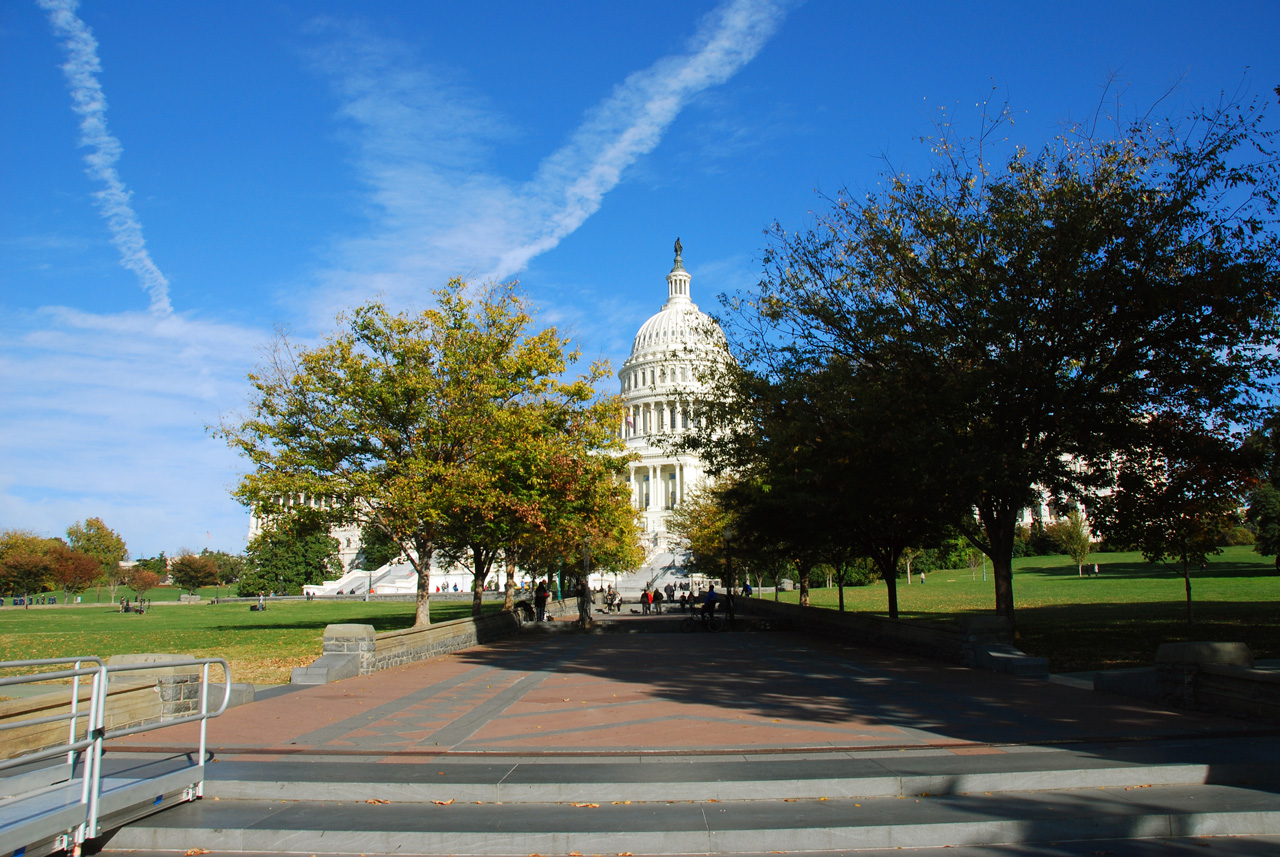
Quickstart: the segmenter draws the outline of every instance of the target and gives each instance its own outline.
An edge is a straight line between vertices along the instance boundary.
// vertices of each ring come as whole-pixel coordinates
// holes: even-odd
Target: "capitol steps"
[[[220,853],[275,852],[375,854],[734,854],[886,848],[1233,835],[1280,835],[1280,789],[1266,782],[1280,780],[1274,742],[1263,742],[1247,752],[1210,753],[1202,763],[1162,762],[1159,748],[1094,751],[1033,750],[972,756],[922,752],[738,758],[432,761],[376,763],[333,761],[227,762],[212,766],[205,799],[130,825],[100,843],[104,852],[186,853],[195,848]]]

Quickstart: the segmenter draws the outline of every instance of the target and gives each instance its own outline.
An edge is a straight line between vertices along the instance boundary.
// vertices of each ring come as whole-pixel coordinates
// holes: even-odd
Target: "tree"
[[[175,584],[190,593],[195,595],[200,588],[212,585],[218,580],[218,566],[211,557],[186,552],[174,559],[170,567],[170,574]]]
[[[140,566],[136,566],[128,572],[125,582],[132,589],[140,599],[145,597],[146,592],[162,583],[164,578],[154,572]]]
[[[1090,535],[1084,517],[1078,509],[1072,509],[1067,517],[1049,526],[1049,533],[1057,545],[1078,564],[1078,576],[1083,577],[1083,565],[1090,553],[1092,545]]]
[[[1263,462],[1259,474],[1259,482],[1250,494],[1246,519],[1255,529],[1254,550],[1262,556],[1275,555],[1276,572],[1280,572],[1280,486],[1280,413],[1272,412],[1265,421],[1261,429],[1250,438],[1250,445]]]
[[[101,578],[108,585],[110,597],[114,602],[116,590],[125,575],[119,564],[129,558],[126,543],[120,535],[106,526],[101,518],[91,517],[82,522],[76,522],[67,529],[67,541],[72,550],[94,557],[99,562]]]
[[[100,560],[96,557],[73,549],[65,544],[59,542],[52,547],[49,556],[52,568],[52,580],[62,588],[68,602],[74,596],[84,591],[103,575],[103,568]]]
[[[363,570],[372,571],[377,570],[399,558],[402,552],[398,544],[378,528],[367,525],[360,530],[360,549],[357,555],[355,567]]]
[[[63,544],[59,540],[41,537],[31,530],[0,530],[0,591],[16,594],[26,594],[45,591],[49,587],[55,568],[52,553],[57,546]]]
[[[1096,498],[1090,512],[1107,539],[1136,546],[1149,562],[1176,561],[1184,581],[1188,624],[1193,623],[1191,565],[1203,566],[1209,555],[1221,553],[1222,533],[1238,524],[1240,507],[1256,473],[1256,459],[1223,427],[1209,428],[1182,420],[1157,418],[1149,426],[1150,444],[1143,450],[1132,450],[1116,463],[1116,491]]]
[[[731,512],[723,505],[718,491],[710,487],[698,487],[688,491],[684,500],[675,507],[667,525],[674,546],[687,552],[686,567],[691,571],[714,579],[722,576],[726,556],[725,539],[726,529],[731,529],[736,537],[738,529]]]
[[[214,551],[204,547],[199,555],[208,557],[213,560],[217,568],[216,586],[236,582],[249,569],[248,559],[242,555],[234,555],[222,550]]]
[[[883,372],[886,385],[876,400],[902,432],[940,428],[946,440],[917,462],[918,468],[964,490],[979,519],[965,534],[992,559],[997,613],[1014,620],[1012,556],[1019,515],[1043,490],[1055,497],[1083,498],[1104,487],[1112,457],[1142,447],[1151,415],[1180,415],[1202,424],[1251,421],[1276,374],[1280,254],[1274,228],[1279,166],[1261,107],[1228,105],[1187,124],[1135,124],[1109,139],[1080,128],[1034,153],[1020,148],[1001,165],[984,156],[990,132],[972,149],[948,136],[934,142],[937,168],[921,177],[890,176],[887,191],[859,198],[844,193],[813,228],[792,234],[777,226],[759,289],[729,303],[737,320],[733,335],[761,346],[771,342],[794,365],[820,373],[838,356],[854,375]],[[893,391],[928,391],[895,403]]]
[[[907,386],[890,377],[895,368],[850,367],[844,359],[830,354],[825,361],[782,348],[765,339],[741,351],[742,360],[718,360],[710,398],[702,405],[715,428],[690,437],[686,443],[706,459],[711,472],[736,474],[738,481],[724,493],[745,531],[779,546],[795,565],[799,577],[801,604],[807,603],[809,570],[820,561],[847,570],[860,558],[868,558],[886,583],[888,615],[897,618],[897,579],[900,560],[906,550],[940,540],[949,526],[966,512],[964,497],[923,463],[943,441],[933,425],[901,430],[899,422],[905,400],[917,400],[916,409],[932,391]]]
[[[240,597],[252,597],[264,592],[295,595],[302,594],[304,585],[318,584],[341,575],[342,571],[339,555],[340,543],[330,535],[325,517],[304,506],[289,514],[277,514],[263,531],[253,538],[246,547],[247,567],[240,575],[237,591]]]
[[[590,390],[589,376],[562,382],[571,355],[554,329],[531,331],[532,319],[513,284],[474,289],[455,279],[436,293],[436,307],[414,314],[394,314],[375,302],[339,318],[345,329],[328,337],[320,347],[295,352],[286,339],[279,342],[269,365],[249,377],[254,390],[248,419],[225,421],[220,428],[231,446],[249,458],[256,469],[241,480],[235,496],[267,515],[286,496],[322,497],[321,512],[330,521],[376,528],[397,544],[418,574],[416,625],[429,623],[430,566],[434,553],[457,538],[452,518],[500,473],[493,468],[505,459],[500,451],[520,442],[510,432],[518,406],[541,402],[554,403],[569,424]]]

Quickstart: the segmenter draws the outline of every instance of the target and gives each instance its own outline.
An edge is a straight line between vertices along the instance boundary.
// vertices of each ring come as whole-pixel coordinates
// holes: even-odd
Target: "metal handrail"
[[[42,672],[0,678],[0,687],[37,683],[72,678],[70,708],[69,712],[42,717],[18,720],[8,723],[0,722],[0,731],[38,726],[61,721],[69,721],[69,738],[63,744],[0,760],[0,771],[66,754],[68,764],[74,764],[75,753],[93,746],[98,686],[102,679],[105,664],[100,658],[92,656],[39,659],[3,662],[0,668],[13,669],[70,664],[76,665],[73,669]],[[89,726],[83,739],[76,740],[77,721],[84,715],[79,709],[80,695],[79,678],[83,676],[93,676],[90,697]],[[84,662],[94,663],[93,667],[79,667]]]
[[[0,724],[0,730],[35,726],[62,721],[70,721],[69,739],[63,744],[0,761],[0,770],[55,757],[65,753],[73,774],[76,754],[84,754],[83,778],[80,803],[86,806],[85,819],[73,833],[75,845],[98,835],[99,806],[102,790],[101,762],[104,740],[186,723],[200,722],[199,765],[203,766],[207,749],[207,720],[221,715],[229,705],[232,687],[229,665],[224,658],[195,658],[151,663],[107,665],[98,656],[0,662],[0,669],[13,669],[74,663],[74,669],[0,678],[0,686],[72,678],[70,712]],[[201,667],[201,677],[198,713],[168,720],[108,731],[105,726],[108,685],[110,673],[150,671],[183,667]],[[93,676],[85,738],[76,740],[78,718],[84,716],[80,709],[80,678],[84,676]],[[223,697],[216,711],[209,711],[209,678],[210,666],[221,665],[225,684]],[[195,796],[203,796],[203,779],[193,789]],[[83,662],[91,662],[95,666],[79,667]]]

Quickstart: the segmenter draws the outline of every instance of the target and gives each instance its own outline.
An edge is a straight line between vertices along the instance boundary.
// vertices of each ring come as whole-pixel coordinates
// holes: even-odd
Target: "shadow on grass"
[[[1017,613],[1021,648],[1030,654],[1048,658],[1051,671],[1068,672],[1153,665],[1156,650],[1161,643],[1187,641],[1246,642],[1257,658],[1280,658],[1280,625],[1276,621],[1275,601],[1193,601],[1194,624],[1187,624],[1185,601],[1108,603],[1082,603],[1021,608]]]
[[[1140,561],[1134,562],[1107,562],[1105,554],[1093,555],[1085,565],[1086,575],[1085,580],[1091,579],[1088,572],[1096,562],[1100,568],[1099,578],[1154,579],[1164,580],[1182,577],[1182,568],[1178,565]],[[1190,567],[1193,584],[1196,578],[1272,579],[1280,581],[1280,576],[1273,566],[1254,562],[1223,559],[1209,562],[1203,571],[1197,566]],[[1017,575],[1038,575],[1048,577],[1080,578],[1077,566],[1073,564],[1066,565],[1040,566],[1034,565],[1034,560],[1028,560],[1026,564],[1018,569]]]

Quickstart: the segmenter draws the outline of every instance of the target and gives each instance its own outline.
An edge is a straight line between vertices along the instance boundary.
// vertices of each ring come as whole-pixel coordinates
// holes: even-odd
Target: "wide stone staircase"
[[[340,757],[231,759],[210,765],[204,799],[138,821],[95,843],[104,853],[213,853],[583,855],[753,854],[969,847],[973,853],[1094,854],[1203,853],[1280,854],[1280,738],[1252,732],[1250,737],[1202,737],[1059,746],[973,746],[962,752],[930,747],[802,754],[633,754],[625,756],[418,756],[375,761]]]

